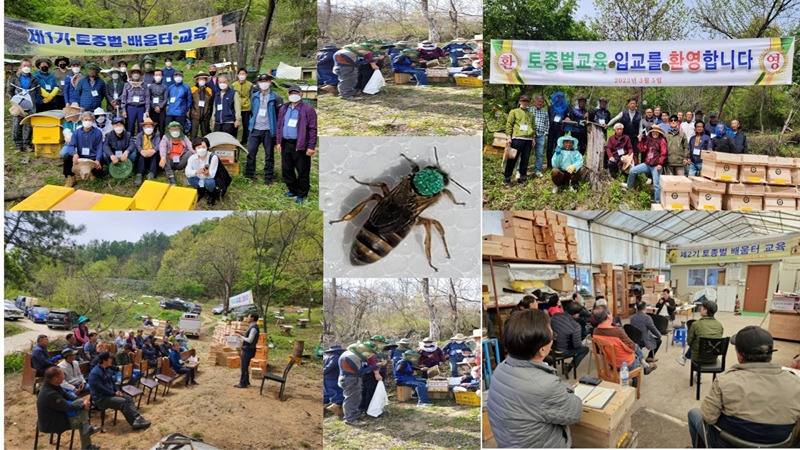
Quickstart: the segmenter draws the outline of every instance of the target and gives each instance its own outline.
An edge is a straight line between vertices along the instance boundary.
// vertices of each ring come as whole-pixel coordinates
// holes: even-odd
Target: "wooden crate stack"
[[[489,235],[483,237],[483,254],[511,259],[557,262],[577,262],[578,258],[577,242],[574,229],[567,226],[567,219],[565,215],[549,211],[505,211],[503,222],[503,236]]]
[[[601,263],[601,268],[599,273],[593,274],[594,284],[594,297],[602,296],[609,300],[613,298],[613,263]],[[593,302],[590,306],[587,302],[587,308],[593,307]]]
[[[240,349],[233,348],[226,345],[226,341],[229,336],[235,335],[236,330],[245,334],[249,326],[246,322],[233,321],[231,322],[219,322],[215,328],[210,349],[209,358],[214,361],[219,365],[231,367],[239,367],[238,360],[230,359],[235,357],[239,359],[240,353]]]

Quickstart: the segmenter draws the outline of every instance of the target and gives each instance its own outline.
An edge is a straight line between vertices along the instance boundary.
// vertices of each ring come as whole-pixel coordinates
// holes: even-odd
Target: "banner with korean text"
[[[252,291],[246,291],[246,292],[239,294],[229,298],[229,309],[230,309],[251,304],[253,304],[253,298]]]
[[[491,40],[491,53],[490,84],[602,86],[692,86],[781,85],[791,84],[795,41],[793,37],[756,39],[657,42],[649,41],[543,41]]]
[[[241,10],[188,22],[153,27],[109,29],[93,28],[78,28],[36,23],[5,17],[5,35],[4,54],[9,55],[53,55],[78,56],[153,53],[200,48],[236,43],[236,25],[240,22]]]
[[[671,246],[667,248],[666,262],[671,265],[690,264],[709,264],[731,262],[767,260],[777,260],[790,257],[800,256],[800,233],[759,238],[749,238],[745,241],[729,241],[706,244]]]

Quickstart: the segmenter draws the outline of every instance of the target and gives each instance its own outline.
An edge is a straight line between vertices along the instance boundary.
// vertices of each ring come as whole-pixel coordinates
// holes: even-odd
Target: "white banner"
[[[755,39],[657,42],[653,41],[539,41],[491,40],[490,84],[603,86],[722,86],[745,85],[780,85],[791,84],[794,49],[794,37]]]
[[[229,309],[247,305],[253,304],[253,300],[252,291],[246,291],[246,292],[239,294],[229,298]]]

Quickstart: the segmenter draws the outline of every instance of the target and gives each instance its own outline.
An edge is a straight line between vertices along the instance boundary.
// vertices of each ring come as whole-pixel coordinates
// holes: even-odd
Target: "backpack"
[[[232,178],[223,164],[219,160],[218,156],[214,154],[213,157],[216,157],[218,165],[214,178],[216,186],[214,194],[219,196],[219,198],[224,198],[228,188],[232,182]]]

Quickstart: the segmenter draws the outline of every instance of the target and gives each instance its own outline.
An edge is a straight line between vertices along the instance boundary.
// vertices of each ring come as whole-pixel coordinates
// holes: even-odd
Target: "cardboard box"
[[[781,186],[767,185],[764,200],[764,210],[781,210],[790,211],[797,210],[797,203],[800,196],[796,187],[792,186]]]
[[[562,273],[559,278],[550,281],[550,287],[555,290],[560,291],[571,291],[574,287],[574,282],[572,278],[566,273]]]
[[[559,232],[557,232],[553,234],[555,242],[564,244],[567,242],[567,238],[566,234]]]
[[[534,224],[537,226],[547,226],[547,221],[546,217],[542,216],[534,216]]]
[[[533,221],[534,218],[533,211],[504,211],[504,218],[509,218],[514,217]]]
[[[483,240],[482,243],[482,256],[496,256],[501,257],[503,256],[502,245],[498,242]]]
[[[765,183],[767,178],[767,170],[768,156],[764,155],[757,155],[745,154],[741,156],[741,160],[739,180],[743,183],[754,183],[756,184]]]
[[[535,250],[531,249],[527,249],[529,250],[517,250],[517,256],[515,256],[519,259],[530,260],[535,260],[539,259],[537,254]]]
[[[510,216],[509,212],[505,213],[504,223],[509,223],[509,225],[518,228],[533,230],[533,224],[531,220],[517,217],[513,216]]]
[[[726,194],[723,198],[723,209],[734,211],[750,211],[763,210],[764,196],[736,195]]]
[[[492,255],[495,256],[500,256],[505,257],[512,258],[516,257],[515,244],[515,239],[511,237],[495,235],[487,235],[482,237],[484,241],[486,241],[500,244],[502,255]]]
[[[503,234],[507,237],[516,239],[520,239],[533,240],[533,231],[530,227],[524,228],[526,227],[516,226],[514,220],[510,219],[504,219],[503,222]],[[521,222],[520,223],[524,222],[531,223],[530,221],[526,221],[522,219],[515,219]]]
[[[554,243],[553,245],[556,252],[566,252],[568,251],[568,247],[566,243]]]
[[[545,217],[548,219],[553,219],[557,221],[558,215],[559,214],[554,211],[548,210],[545,210]]]
[[[729,182],[739,182],[739,168],[741,164],[741,155],[737,154],[720,153],[711,151],[701,151],[701,157],[702,163],[701,176],[714,180]]]
[[[767,174],[767,183],[779,185],[793,185],[792,172],[795,167],[795,161],[793,158],[781,157],[768,157]]]
[[[692,191],[692,182],[688,177],[682,176],[673,176],[665,175],[660,177],[661,187],[661,205],[666,209],[690,209],[690,194]]]

